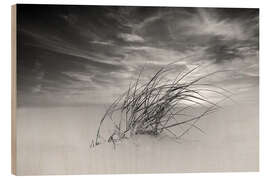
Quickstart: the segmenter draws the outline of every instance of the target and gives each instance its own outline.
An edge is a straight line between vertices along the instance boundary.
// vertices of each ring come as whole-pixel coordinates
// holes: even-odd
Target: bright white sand
[[[198,124],[206,133],[205,135],[194,129],[187,134],[184,139],[177,143],[167,138],[155,138],[148,136],[138,136],[122,143],[113,151],[113,144],[103,144],[93,149],[89,148],[91,138],[95,136],[97,125],[104,112],[104,107],[77,107],[49,108],[19,108],[17,114],[17,171],[19,175],[72,174],[105,173],[151,173],[174,172],[206,172],[229,171],[257,171],[259,167],[258,105],[249,106],[237,106],[224,109],[200,121]]]

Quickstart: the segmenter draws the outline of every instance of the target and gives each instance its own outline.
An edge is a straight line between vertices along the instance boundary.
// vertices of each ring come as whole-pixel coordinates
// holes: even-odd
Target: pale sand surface
[[[213,114],[197,123],[207,134],[202,134],[198,131],[194,129],[187,134],[184,139],[177,143],[168,138],[155,138],[148,136],[138,136],[122,143],[114,150],[112,144],[103,144],[93,149],[89,148],[91,138],[95,136],[97,125],[105,110],[103,106],[43,108],[19,108],[17,114],[17,174],[19,175],[74,174],[103,173],[151,173],[174,172],[209,172],[232,171],[258,171],[259,167],[259,135],[258,105],[242,106],[227,107],[214,114]]]

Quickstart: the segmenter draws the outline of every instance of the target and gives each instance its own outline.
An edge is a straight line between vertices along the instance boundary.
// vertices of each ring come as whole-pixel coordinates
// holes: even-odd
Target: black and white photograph
[[[14,170],[16,175],[50,175],[172,173],[226,172],[259,172],[259,8],[207,7],[178,7],[71,5],[53,5],[17,4],[15,8],[16,44],[16,56],[14,64],[15,91],[14,122],[13,132]]]

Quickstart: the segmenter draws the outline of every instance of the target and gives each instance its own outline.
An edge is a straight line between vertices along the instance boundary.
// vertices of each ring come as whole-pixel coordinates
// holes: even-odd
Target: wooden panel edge
[[[16,101],[17,97],[16,96],[17,92],[16,91],[17,86],[16,80],[17,72],[16,68],[17,60],[16,61],[17,55],[17,7],[16,5],[12,5],[11,8],[11,173],[15,175],[16,175],[16,165],[17,155],[16,128],[16,109],[17,105]]]

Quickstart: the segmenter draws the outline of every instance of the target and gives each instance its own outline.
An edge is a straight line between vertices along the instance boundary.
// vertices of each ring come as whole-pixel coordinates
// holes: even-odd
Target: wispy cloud
[[[102,41],[92,40],[94,41],[90,41],[90,43],[101,45],[105,45],[106,47],[106,45],[110,46],[114,45],[112,41]]]
[[[144,42],[144,39],[141,37],[135,34],[121,33],[117,36],[120,38],[124,40],[124,41],[131,42]]]
[[[241,92],[243,97],[255,97],[258,83],[259,69],[258,54],[259,50],[258,43],[259,37],[258,10],[254,9],[183,8],[117,7],[95,7],[65,6],[66,11],[60,11],[54,6],[39,6],[37,10],[20,8],[18,14],[24,13],[18,23],[19,46],[18,51],[18,88],[23,102],[30,104],[44,102],[66,104],[108,103],[127,88],[130,81],[136,78],[139,71],[144,70],[145,78],[150,77],[158,68],[169,63],[176,61],[175,69],[167,78],[172,78],[181,71],[190,69],[198,65],[205,68],[193,74],[189,78],[195,78],[206,73],[227,69],[233,70],[220,76],[214,76],[208,80],[214,83]]]
[[[198,9],[198,14],[191,18],[191,21],[187,21],[183,23],[185,26],[189,27],[189,30],[185,33],[192,35],[206,35],[221,36],[225,39],[230,40],[247,40],[249,36],[249,34],[247,33],[242,21],[237,19],[232,20],[228,18],[222,19],[218,17],[218,13],[217,12],[213,12],[210,14],[208,10],[202,9]]]

